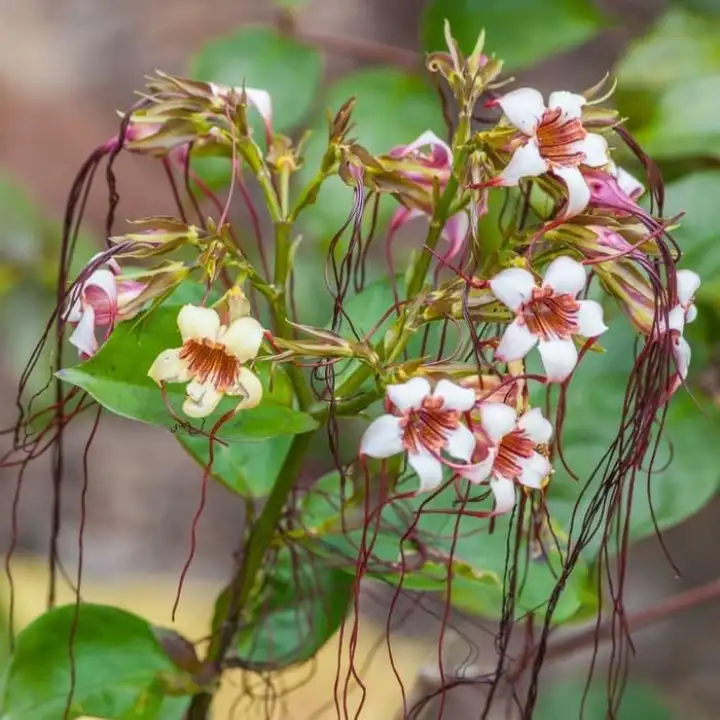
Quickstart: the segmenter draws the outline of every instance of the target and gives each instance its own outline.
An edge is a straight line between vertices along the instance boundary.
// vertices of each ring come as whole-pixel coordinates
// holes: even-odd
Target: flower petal
[[[700,275],[688,269],[678,270],[676,276],[678,301],[681,305],[685,305],[692,300],[701,283]]]
[[[515,504],[515,486],[513,481],[505,478],[498,477],[490,479],[490,487],[493,493],[495,501],[494,514],[503,514],[511,511]]]
[[[495,359],[502,362],[512,362],[522,358],[538,343],[538,337],[531,333],[524,322],[517,318],[506,328],[502,337],[499,345],[495,353]]]
[[[685,325],[685,311],[683,307],[678,304],[668,313],[668,327],[667,329],[676,331],[682,333]],[[660,325],[661,327],[660,332],[664,331],[663,325],[664,325],[662,317],[660,319]]]
[[[435,154],[439,155],[438,161],[450,166],[452,159],[452,151],[448,144],[437,136],[434,132],[427,130],[420,135],[416,140],[407,145],[394,148],[388,153],[390,157],[397,158],[402,158],[414,153],[421,148],[428,146],[432,149]]]
[[[476,439],[473,433],[464,425],[461,424],[446,434],[447,440],[445,450],[452,456],[466,462],[470,462],[476,445]]]
[[[255,373],[245,367],[240,367],[235,384],[226,390],[226,394],[233,396],[242,396],[242,399],[235,410],[241,410],[253,408],[261,403],[263,395],[263,387],[261,382]]]
[[[676,337],[674,352],[675,356],[676,368],[679,376],[684,380],[687,376],[691,359],[691,348],[690,346],[681,334]]]
[[[497,103],[511,124],[526,135],[533,135],[546,109],[542,95],[538,90],[531,88],[519,88],[498,98]]]
[[[220,320],[217,312],[209,308],[192,305],[185,305],[181,309],[178,315],[177,322],[184,343],[188,339],[199,340],[208,339],[216,342],[220,329]]]
[[[431,389],[429,381],[425,378],[417,376],[412,378],[407,382],[400,384],[388,385],[386,389],[387,396],[393,404],[400,412],[404,412],[410,409],[416,409],[420,407],[424,399],[431,393]]]
[[[419,452],[408,452],[408,459],[409,465],[413,468],[420,479],[420,486],[417,492],[424,492],[436,489],[442,482],[442,465],[439,459],[427,450],[422,450]]]
[[[578,149],[582,151],[585,155],[584,164],[591,167],[600,167],[606,165],[609,161],[609,152],[607,140],[601,135],[594,133],[588,133],[584,140],[580,143]]]
[[[115,275],[109,270],[103,269],[99,269],[92,273],[83,285],[83,289],[94,287],[100,289],[113,303],[117,295],[117,283]]]
[[[485,482],[491,474],[497,455],[497,449],[489,446],[487,454],[482,460],[462,468],[458,469],[458,473],[463,477],[467,479],[471,482],[479,484]]]
[[[526,270],[519,268],[508,268],[495,275],[490,281],[490,287],[496,297],[504,304],[513,311],[517,311],[521,305],[529,300],[535,287],[535,281],[531,273]]]
[[[480,404],[480,418],[482,427],[490,441],[494,444],[499,444],[503,437],[515,429],[517,422],[517,413],[515,409],[503,403],[498,403],[488,402]]]
[[[390,235],[394,234],[399,228],[417,217],[429,217],[426,213],[417,208],[407,208],[402,206],[396,210],[391,219],[389,230]]]
[[[452,260],[461,250],[465,242],[470,226],[470,221],[467,213],[463,210],[450,217],[446,223],[442,231],[442,237],[446,239],[450,247],[443,253],[442,258],[446,261]]]
[[[402,439],[401,418],[386,413],[374,420],[365,431],[362,437],[360,445],[360,455],[365,455],[376,458],[387,458],[405,451]]]
[[[562,110],[565,118],[570,119],[576,119],[581,117],[583,107],[587,102],[586,98],[581,95],[567,91],[555,91],[550,94],[548,100],[548,108],[553,109],[558,108]]]
[[[644,185],[630,173],[625,170],[621,167],[615,165],[613,175],[616,179],[619,187],[629,198],[636,199],[644,193],[645,189]]]
[[[241,317],[230,324],[228,328],[218,334],[218,341],[222,343],[228,351],[241,362],[245,362],[256,357],[262,343],[264,332],[262,325],[253,317]]]
[[[544,444],[549,442],[553,431],[552,424],[544,417],[540,408],[533,408],[521,416],[517,423],[517,427],[522,430],[535,444]]]
[[[193,377],[189,370],[186,362],[180,358],[181,348],[166,350],[160,353],[155,360],[148,371],[147,375],[159,385],[163,382],[169,382],[173,383],[182,382],[187,382]]]
[[[580,170],[576,167],[566,167],[558,165],[553,165],[552,172],[560,178],[565,184],[567,188],[567,202],[564,210],[563,215],[567,217],[576,215],[582,212],[587,206],[590,200],[591,194],[590,190]]]
[[[498,180],[504,185],[509,186],[513,186],[517,185],[520,179],[527,177],[534,177],[542,175],[548,171],[550,167],[548,161],[541,156],[538,146],[535,140],[529,140],[526,144],[517,148],[513,153],[507,165],[498,176]]]
[[[548,459],[539,453],[535,452],[528,458],[518,458],[517,462],[522,469],[518,477],[518,481],[525,486],[535,489],[541,489],[551,470],[551,465]]]
[[[607,331],[608,327],[603,320],[603,308],[598,302],[591,300],[579,301],[579,311],[577,316],[578,328],[579,334],[587,338],[592,338],[597,337]]]
[[[249,103],[256,108],[262,117],[268,130],[271,126],[272,120],[272,104],[270,94],[266,91],[261,89],[245,88],[246,95]],[[238,93],[242,93],[242,88],[235,88]]]
[[[567,378],[576,366],[578,358],[578,353],[574,343],[571,339],[564,340],[558,339],[546,341],[541,340],[539,344],[539,349],[545,372],[549,382],[562,382]]]
[[[583,265],[569,256],[562,255],[554,259],[547,268],[544,275],[543,285],[552,288],[557,294],[569,294],[575,297],[585,286],[587,281],[587,277],[585,269]]]
[[[218,392],[211,382],[203,383],[193,380],[187,385],[186,392],[186,398],[182,408],[184,413],[189,417],[196,418],[203,418],[208,416],[216,409],[223,397],[223,393]]]
[[[685,320],[686,324],[694,322],[697,317],[698,312],[695,304],[690,304],[687,309],[686,314]]]
[[[475,390],[462,387],[446,379],[442,379],[437,384],[432,394],[443,398],[443,409],[456,410],[462,412],[467,412],[474,406],[476,397]]]
[[[99,346],[95,334],[95,316],[94,309],[88,305],[83,310],[80,320],[69,338],[69,342],[77,348],[81,354],[89,357],[93,355],[97,352]]]

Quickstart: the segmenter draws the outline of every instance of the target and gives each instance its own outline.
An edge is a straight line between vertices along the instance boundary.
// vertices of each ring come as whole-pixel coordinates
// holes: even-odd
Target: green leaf
[[[718,96],[720,92],[720,18],[695,15],[676,8],[668,11],[646,36],[633,44],[617,69],[619,85],[618,104],[621,114],[629,117],[628,127],[635,133],[647,152],[656,158],[671,159],[687,156],[720,156],[720,130],[716,121],[720,107]]]
[[[183,419],[182,423],[175,419],[167,408],[160,389],[147,375],[147,370],[161,351],[182,345],[176,320],[179,305],[187,301],[187,286],[182,289],[160,306],[118,326],[96,355],[79,365],[60,371],[59,376],[64,380],[84,389],[103,406],[120,416],[169,428],[178,435],[197,436],[199,432],[210,432],[216,422],[236,405],[237,399],[225,398],[216,411],[198,427],[186,422],[181,410],[185,387],[181,384],[169,384],[166,389],[167,398],[177,417]],[[267,373],[257,372],[263,381],[267,394],[259,406],[239,413],[223,424],[215,436],[222,441],[258,441],[282,435],[290,435],[309,431],[317,428],[317,423],[310,415],[287,407],[285,391],[275,396],[268,386]]]
[[[386,152],[396,145],[410,143],[426,130],[432,130],[441,135],[444,127],[439,99],[431,87],[421,78],[392,69],[372,68],[353,73],[334,83],[328,90],[324,104],[335,112],[353,95],[357,100],[353,115],[354,127],[352,137],[374,154]],[[353,202],[353,190],[337,177],[332,177],[323,184],[315,204],[302,213],[301,222],[308,235],[316,241],[328,241],[347,221]],[[305,147],[305,162],[296,180],[303,185],[310,182],[318,172],[321,159],[327,147],[327,124],[324,114],[311,125],[313,133]],[[377,232],[381,235],[397,203],[389,198],[384,198],[381,205]]]
[[[293,38],[281,36],[271,28],[258,26],[244,28],[224,37],[214,39],[205,44],[190,61],[191,73],[194,79],[233,86],[243,86],[265,90],[270,93],[273,105],[273,127],[276,132],[286,132],[298,125],[313,107],[322,77],[323,67],[322,56],[317,50]],[[263,135],[261,122],[257,118],[253,120],[257,138]]]
[[[73,653],[75,665],[75,681],[69,718],[89,715],[107,718],[141,718],[149,720],[178,718],[186,701],[180,697],[163,702],[163,687],[172,687],[177,695],[184,686],[192,693],[189,674],[179,670],[164,651],[151,625],[139,617],[113,607],[83,603],[79,610],[78,624],[74,632]],[[19,634],[15,650],[4,678],[0,703],[0,713],[4,720],[56,720],[63,715],[71,688],[70,643],[76,608],[72,604],[46,612]]]
[[[448,592],[448,572],[453,572],[451,602],[462,610],[491,617],[499,617],[503,610],[506,566],[514,559],[515,523],[509,515],[497,518],[491,533],[489,521],[463,516],[458,522],[458,505],[454,487],[450,487],[430,501],[427,493],[383,508],[377,534],[374,528],[366,534],[372,544],[372,558],[368,563],[367,576],[395,585],[401,584],[404,590]],[[366,513],[363,500],[353,497],[346,482],[342,495],[339,473],[331,473],[317,482],[301,504],[301,526],[308,532],[301,540],[313,551],[325,557],[340,569],[354,575],[362,542]],[[520,579],[516,606],[518,614],[542,609],[555,586],[561,560],[557,551],[548,547],[545,557],[531,553],[523,540],[517,554],[517,575]],[[587,613],[598,603],[588,566],[582,560],[574,570],[560,598],[554,618],[558,624]],[[411,476],[407,487],[401,486],[398,492],[409,491],[417,479]],[[414,540],[402,539],[414,523]],[[467,509],[479,509],[476,503],[469,503]],[[344,507],[340,507],[341,497],[345,498]],[[406,559],[404,571],[400,558]],[[428,511],[442,510],[444,515]],[[559,528],[555,528],[556,534],[563,536]],[[425,548],[420,553],[418,542]]]
[[[350,575],[327,567],[306,553],[283,550],[268,572],[262,590],[251,602],[248,612],[250,618],[236,638],[236,653],[246,663],[260,665],[272,665],[273,669],[304,662],[312,658],[335,633],[343,622],[353,592],[354,578]]]
[[[608,716],[608,690],[606,684],[601,682],[593,682],[587,688],[584,679],[573,682],[563,682],[544,685],[533,714],[534,720],[576,720],[581,717],[585,720],[605,720]],[[631,682],[624,687],[619,712],[614,717],[618,720],[671,720],[675,716],[657,690],[646,685]]]
[[[486,30],[486,52],[502,58],[508,67],[528,66],[551,55],[568,50],[592,38],[605,24],[602,14],[587,0],[553,0],[549,3],[531,0],[432,0],[424,9],[421,28],[423,46],[426,51],[446,51],[447,47],[444,37],[444,20],[449,20],[453,35],[466,55],[472,51],[481,31]]]

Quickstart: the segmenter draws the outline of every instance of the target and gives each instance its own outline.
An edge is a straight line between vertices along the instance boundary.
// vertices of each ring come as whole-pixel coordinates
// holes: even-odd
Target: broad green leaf
[[[549,684],[543,684],[543,691],[539,694],[538,703],[533,713],[534,720],[576,720],[581,717],[585,720],[605,720],[608,716],[608,708],[609,702],[607,685],[600,681],[593,682],[588,686],[582,678],[574,682],[569,681]],[[643,684],[631,682],[624,686],[619,711],[614,717],[618,720],[670,720],[675,716],[664,699],[656,689]]]
[[[380,524],[370,523],[365,542],[372,547],[372,558],[367,565],[366,575],[406,590],[448,592],[448,571],[453,574],[451,602],[462,610],[497,618],[502,614],[506,568],[513,560],[516,528],[509,515],[496,519],[492,533],[489,520],[467,517],[459,518],[455,490],[451,487],[432,500],[425,495],[393,503],[382,510]],[[366,512],[363,500],[353,500],[346,482],[344,508],[340,507],[340,476],[332,473],[318,481],[301,504],[301,526],[308,530],[303,540],[308,547],[341,569],[354,575],[362,547]],[[561,561],[557,552],[549,547],[545,557],[530,552],[523,540],[517,554],[517,573],[522,587],[518,589],[517,612],[542,611],[554,588]],[[597,602],[588,567],[582,560],[572,574],[560,598],[554,617],[554,622],[563,622],[587,613]],[[489,509],[489,502],[467,504],[468,510]],[[410,491],[417,479],[413,477],[400,487],[398,492]],[[413,529],[413,540],[402,537]],[[482,490],[477,489],[470,497],[476,497]],[[557,536],[562,537],[561,528],[556,528]],[[442,510],[445,514],[435,514],[432,510]]]
[[[168,720],[179,718],[186,701],[181,697],[165,700],[163,689],[172,687],[174,694],[191,693],[191,677],[179,668],[166,654],[153,627],[140,617],[109,606],[82,604],[79,609],[78,624],[74,631],[73,651],[75,676],[69,719],[87,715],[109,718],[141,718],[145,720]],[[76,609],[72,604],[46,612],[18,635],[15,651],[5,674],[0,699],[0,716],[5,720],[55,720],[63,716],[71,688],[70,642]]]
[[[243,28],[226,36],[208,41],[190,61],[191,75],[197,80],[266,90],[271,95],[273,107],[273,127],[276,132],[286,132],[295,126],[312,110],[322,77],[323,67],[322,56],[317,50],[293,38],[283,37],[269,27],[256,26]],[[263,136],[262,125],[257,116],[253,122],[258,137]]]
[[[196,436],[201,432],[209,433],[216,422],[236,405],[232,398],[224,398],[217,411],[198,425],[186,423],[180,411],[184,395],[184,384],[169,384],[166,389],[166,395],[176,417],[168,410],[159,388],[147,375],[147,370],[161,351],[182,345],[176,321],[179,306],[171,300],[163,305],[117,327],[96,355],[79,365],[60,371],[59,375],[63,380],[83,388],[102,405],[120,416],[170,428],[173,433]],[[318,427],[316,422],[311,416],[286,406],[284,394],[274,398],[266,379],[268,375],[258,372],[265,385],[267,395],[258,407],[237,414],[218,429],[216,437],[224,441],[257,441],[279,436],[306,432]]]
[[[236,638],[235,651],[240,658],[250,664],[267,665],[277,668],[304,662],[312,658],[340,627],[345,617],[353,591],[354,579],[351,575],[328,567],[306,552],[283,550],[268,572],[259,595],[253,599],[246,613],[249,618]]]
[[[628,124],[651,157],[672,159],[687,156],[720,156],[720,130],[716,121],[720,108],[718,97],[720,87],[720,17],[694,15],[675,7],[668,11],[645,37],[635,42],[618,67],[619,92],[617,97],[620,111],[629,118]]]
[[[396,145],[410,143],[427,129],[443,135],[443,122],[439,99],[433,89],[421,78],[388,68],[371,68],[350,74],[332,85],[324,98],[323,105],[335,112],[354,95],[357,99],[353,116],[354,126],[351,135],[373,155],[386,152]],[[329,241],[348,219],[353,203],[353,189],[334,176],[323,184],[315,204],[301,214],[301,224],[312,242]],[[313,133],[305,148],[305,162],[297,177],[298,184],[308,184],[318,172],[320,161],[327,147],[327,124],[324,112],[311,126]],[[382,238],[388,221],[398,203],[390,198],[384,198],[381,204],[377,234]],[[365,227],[369,230],[369,219]]]
[[[423,46],[426,51],[445,51],[447,47],[444,37],[444,20],[449,20],[453,35],[465,53],[471,53],[482,29],[486,31],[485,53],[497,55],[513,68],[530,65],[549,56],[570,49],[592,38],[606,24],[603,17],[590,0],[555,0],[539,3],[534,0],[454,0],[450,3],[443,0],[432,0],[424,9],[421,30]]]

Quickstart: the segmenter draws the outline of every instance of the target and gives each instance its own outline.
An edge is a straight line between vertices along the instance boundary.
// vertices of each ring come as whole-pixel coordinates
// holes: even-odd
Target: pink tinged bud
[[[620,308],[637,330],[645,336],[649,336],[653,330],[656,302],[656,294],[647,276],[640,270],[636,264],[626,258],[596,265],[596,270],[603,286],[616,300]]]

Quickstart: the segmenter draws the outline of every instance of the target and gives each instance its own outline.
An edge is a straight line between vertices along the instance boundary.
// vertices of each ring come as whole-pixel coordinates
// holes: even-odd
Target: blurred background
[[[462,44],[486,26],[488,49],[504,57],[518,80],[541,89],[583,91],[609,71],[617,74],[620,85],[614,101],[650,154],[659,160],[668,182],[668,215],[685,209],[688,219],[677,235],[688,256],[686,265],[702,273],[704,284],[698,299],[702,316],[690,334],[695,357],[691,385],[701,407],[713,408],[720,383],[715,361],[720,329],[720,242],[715,211],[720,194],[720,0],[606,0],[595,3],[588,0],[316,0],[275,4],[269,0],[196,2],[151,0],[104,3],[93,0],[0,0],[0,426],[14,422],[16,381],[52,310],[60,222],[73,177],[88,154],[118,131],[117,110],[129,107],[145,76],[157,69],[176,74],[270,89],[283,133],[308,125],[322,132],[323,110],[358,92],[359,137],[374,153],[415,138],[424,127],[429,100],[405,75],[421,68],[421,51],[439,47],[442,16],[449,15]],[[85,540],[85,597],[101,597],[168,625],[177,577],[187,554],[190,524],[199,499],[198,470],[166,431],[106,417],[93,444]],[[627,599],[631,612],[720,576],[720,503],[715,499],[720,475],[716,446],[720,425],[710,411],[703,433],[702,451],[673,471],[677,500],[665,498],[664,540],[683,577],[677,577],[652,533],[633,547]],[[629,717],[716,718],[720,692],[720,603],[693,608],[637,633],[632,692],[626,708]],[[228,576],[243,517],[242,500],[214,485],[199,527],[199,544],[179,625],[201,636],[215,593]],[[26,622],[41,611],[46,589],[42,560],[49,544],[50,498],[48,460],[32,463],[23,480],[17,540],[18,621]],[[120,220],[164,213],[172,208],[160,167],[135,156],[120,161]],[[79,423],[70,433],[61,548],[68,569],[77,562],[82,458],[88,428]],[[411,681],[423,658],[437,643],[432,625],[416,613],[401,631],[400,660]],[[263,57],[263,44],[242,43],[258,22],[320,49],[319,62],[301,53]],[[310,217],[305,232],[318,238],[318,254],[307,266],[319,268],[322,242],[348,211],[330,188]],[[370,667],[368,718],[392,718],[400,699],[380,661]],[[108,191],[99,181],[89,201],[79,258],[81,264],[101,245]],[[10,511],[17,475],[0,470],[0,539],[5,549],[10,541]],[[563,684],[548,692],[547,717],[575,718]],[[334,666],[327,657],[304,692],[317,699],[333,684]],[[474,689],[448,704],[446,718],[476,718]],[[553,670],[558,680],[572,681],[587,658],[572,657]],[[382,604],[367,602],[367,645],[383,621]],[[228,704],[217,707],[217,718],[244,717]],[[326,309],[319,297],[308,308],[321,323]],[[307,717],[308,706],[290,717]],[[478,629],[477,643],[487,642]]]

